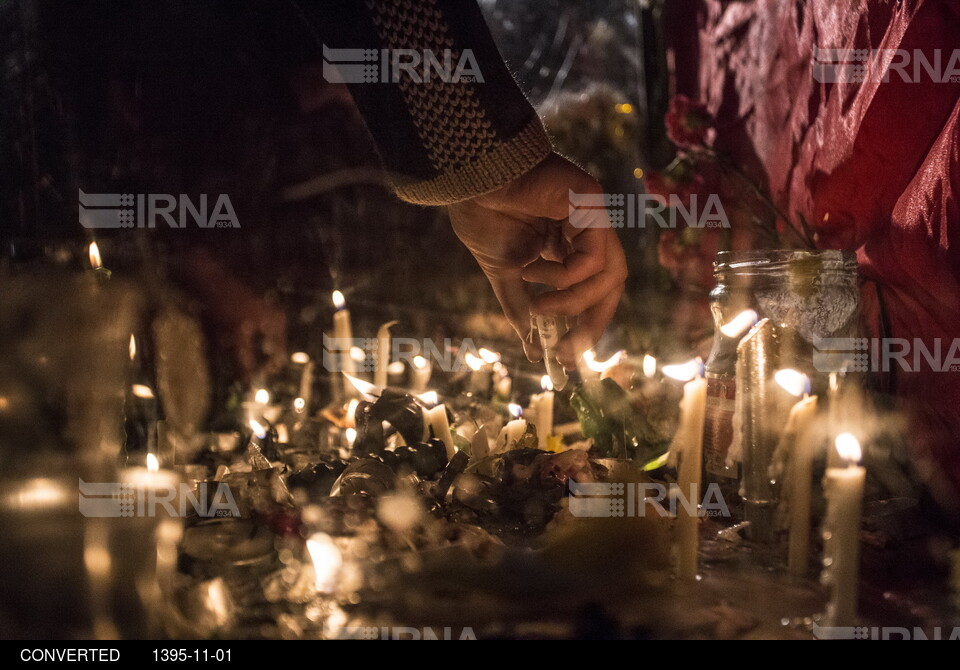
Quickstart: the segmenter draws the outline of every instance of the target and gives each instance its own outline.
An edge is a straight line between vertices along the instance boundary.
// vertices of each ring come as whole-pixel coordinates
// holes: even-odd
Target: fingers
[[[567,369],[574,369],[579,359],[584,352],[597,344],[615,313],[622,293],[622,284],[619,289],[610,293],[597,304],[581,314],[578,324],[571,329],[559,342],[556,351],[556,359]]]
[[[606,256],[609,229],[592,228],[581,230],[571,239],[572,252],[566,255],[562,262],[540,259],[523,268],[522,276],[525,281],[544,284],[561,289],[567,288],[584,281],[602,270]]]
[[[543,355],[539,342],[530,338],[531,325],[530,308],[531,298],[529,292],[529,286],[518,276],[514,278],[489,277],[490,283],[506,317],[523,343],[525,353],[529,361],[534,362],[541,360]]]

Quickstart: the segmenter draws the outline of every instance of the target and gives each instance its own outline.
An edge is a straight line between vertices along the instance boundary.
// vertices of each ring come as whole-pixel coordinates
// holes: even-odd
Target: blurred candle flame
[[[542,390],[546,391],[550,391],[554,390],[554,386],[552,381],[549,375],[543,375],[541,378],[541,386]]]
[[[294,409],[298,412],[303,412],[305,408],[305,399],[300,397],[295,398],[293,403]]]
[[[155,399],[155,394],[149,386],[141,384],[132,384],[131,390],[134,396],[143,399]]]
[[[498,362],[502,356],[500,354],[489,349],[485,348],[480,348],[478,352],[481,359],[488,364],[492,364]]]
[[[806,375],[794,369],[781,369],[775,373],[775,380],[779,386],[791,395],[799,397],[810,393],[810,381]]]
[[[720,327],[721,333],[727,337],[735,338],[743,335],[758,322],[758,314],[753,310],[745,310],[732,319],[731,321]]]
[[[428,405],[436,405],[439,400],[438,393],[432,390],[423,393],[417,396],[421,401]]]
[[[335,589],[337,581],[343,562],[342,554],[332,538],[325,533],[316,533],[307,540],[306,545],[313,567],[317,591],[330,592]]]
[[[382,389],[381,389],[375,385],[355,377],[346,373],[342,373],[356,390],[367,400],[373,402],[380,396]]]
[[[357,429],[350,427],[345,429],[345,436],[347,441],[349,445],[353,445],[357,437]]]
[[[249,425],[255,436],[259,439],[265,439],[267,435],[267,430],[260,422],[253,418],[249,419]]]
[[[254,398],[255,402],[261,405],[265,405],[269,403],[270,396],[269,392],[265,389],[261,389],[256,390]]]
[[[129,343],[129,357],[132,362],[135,358],[137,349],[136,339],[134,334],[131,333]]]
[[[644,356],[642,366],[644,376],[648,378],[652,378],[656,375],[658,363],[656,358],[649,354]]]
[[[473,371],[477,371],[481,369],[484,363],[483,359],[482,359],[470,352],[466,352],[464,359],[467,364]]]
[[[835,444],[836,449],[841,458],[846,461],[848,465],[854,465],[862,459],[862,449],[860,444],[856,437],[849,433],[841,433],[836,437]]]
[[[342,310],[345,306],[345,298],[343,294],[340,290],[334,290],[332,293],[332,300],[334,307],[338,310]]]
[[[590,348],[583,354],[583,358],[588,368],[594,372],[603,373],[621,362],[625,354],[623,351],[618,351],[605,361],[597,361],[595,352]]]
[[[357,346],[352,346],[350,349],[350,355],[353,360],[357,362],[363,362],[366,356],[364,351],[361,347]]]
[[[427,365],[427,361],[422,355],[418,355],[413,358],[413,364],[415,368],[420,369],[424,369]]]
[[[681,364],[667,365],[663,366],[662,370],[664,374],[672,379],[683,382],[688,382],[702,375],[703,371],[702,361],[698,358]]]
[[[294,352],[290,358],[292,363],[299,364],[306,364],[310,362],[310,357],[307,353],[303,352]]]
[[[148,471],[154,473],[159,471],[159,461],[156,455],[152,453],[148,453],[146,457],[146,467]]]
[[[509,413],[515,418],[519,418],[522,414],[522,408],[519,404],[513,403],[508,403],[508,409]]]

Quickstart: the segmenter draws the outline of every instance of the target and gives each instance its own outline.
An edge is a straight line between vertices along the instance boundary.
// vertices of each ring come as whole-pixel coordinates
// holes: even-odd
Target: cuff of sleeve
[[[553,151],[551,143],[539,118],[534,117],[517,135],[499,145],[493,150],[471,163],[428,180],[403,183],[395,174],[391,176],[397,196],[405,201],[416,204],[437,206],[457,203],[499,189],[531,169],[545,159]]]

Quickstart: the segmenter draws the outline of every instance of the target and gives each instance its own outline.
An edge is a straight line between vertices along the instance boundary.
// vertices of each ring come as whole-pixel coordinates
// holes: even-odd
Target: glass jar
[[[726,462],[732,440],[737,387],[736,370],[738,344],[756,320],[768,318],[776,328],[778,337],[778,368],[793,368],[809,376],[813,393],[825,393],[829,374],[815,369],[813,353],[817,338],[856,337],[858,324],[859,294],[856,255],[845,251],[766,250],[762,251],[727,251],[718,253],[714,266],[716,285],[710,296],[715,328],[713,348],[705,367],[708,389],[704,444],[704,485],[716,484],[735,517],[739,508],[739,465]]]

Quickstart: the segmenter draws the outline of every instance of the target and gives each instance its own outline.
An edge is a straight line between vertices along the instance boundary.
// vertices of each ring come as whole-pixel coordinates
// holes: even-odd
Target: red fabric
[[[960,331],[960,83],[934,81],[925,72],[916,83],[904,83],[895,72],[887,82],[823,84],[814,80],[813,48],[921,49],[931,60],[935,49],[942,50],[944,66],[960,43],[960,3],[955,0],[848,0],[843,2],[762,0],[746,1],[704,0],[700,1],[699,96],[716,118],[718,145],[769,188],[776,203],[796,221],[802,215],[814,229],[819,247],[857,249],[863,276],[873,279],[893,337],[942,339],[945,353]],[[945,503],[950,490],[955,503],[960,489],[960,371],[894,374],[892,390],[912,406],[919,431],[913,434],[916,463]]]

